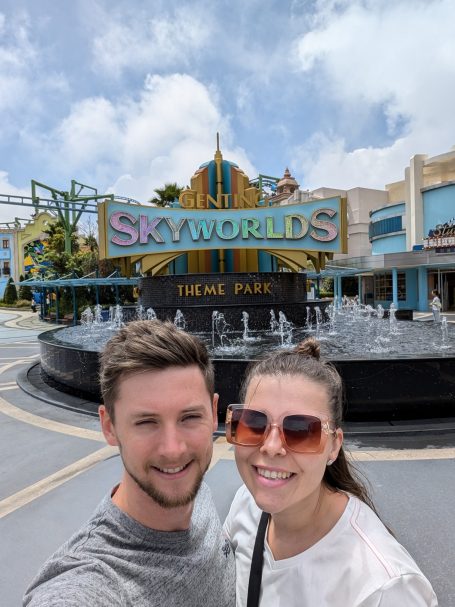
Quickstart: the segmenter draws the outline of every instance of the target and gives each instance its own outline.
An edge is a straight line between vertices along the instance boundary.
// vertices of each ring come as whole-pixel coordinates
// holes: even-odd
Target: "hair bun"
[[[320,343],[313,337],[309,337],[296,345],[294,351],[305,356],[319,360],[320,358]]]

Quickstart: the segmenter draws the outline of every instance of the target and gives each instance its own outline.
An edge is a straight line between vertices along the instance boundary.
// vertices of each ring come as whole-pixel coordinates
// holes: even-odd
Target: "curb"
[[[64,392],[59,391],[45,383],[42,379],[40,373],[40,362],[33,362],[30,366],[20,371],[17,376],[16,381],[19,388],[32,397],[54,406],[94,417],[98,417],[98,403],[85,400]]]
[[[372,422],[368,425],[364,422],[348,422],[343,425],[344,435],[348,438],[379,437],[422,436],[426,434],[441,434],[455,432],[455,418],[444,418],[439,421],[429,419],[404,421],[400,420],[385,422]],[[28,367],[20,371],[17,377],[17,384],[25,392],[31,396],[51,405],[94,417],[98,417],[98,404],[58,390],[45,383],[40,374],[40,362],[34,362]],[[224,423],[219,423],[219,427],[214,436],[225,436]]]

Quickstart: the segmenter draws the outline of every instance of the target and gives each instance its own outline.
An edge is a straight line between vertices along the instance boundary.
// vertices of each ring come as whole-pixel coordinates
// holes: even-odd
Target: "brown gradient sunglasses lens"
[[[251,446],[256,446],[262,443],[267,426],[267,416],[263,413],[248,409],[239,409],[232,412],[231,431],[232,440],[240,445]]]
[[[306,415],[290,415],[283,418],[282,433],[286,445],[290,450],[301,453],[319,452],[321,446],[322,430],[322,424],[319,418]],[[260,446],[264,441],[268,425],[268,420],[266,414],[256,410],[241,408],[230,410],[231,415],[227,438],[232,443],[245,446]]]
[[[317,417],[298,415],[291,415],[285,417],[283,421],[283,432],[286,444],[291,450],[298,452],[318,452],[321,444],[322,428],[321,420]]]

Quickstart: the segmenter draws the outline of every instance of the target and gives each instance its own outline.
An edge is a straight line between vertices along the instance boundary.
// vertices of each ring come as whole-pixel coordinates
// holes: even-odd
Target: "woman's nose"
[[[268,431],[263,444],[260,449],[261,451],[266,453],[272,457],[278,455],[285,455],[286,453],[284,438],[282,435],[282,431],[279,425],[275,424],[271,424]]]

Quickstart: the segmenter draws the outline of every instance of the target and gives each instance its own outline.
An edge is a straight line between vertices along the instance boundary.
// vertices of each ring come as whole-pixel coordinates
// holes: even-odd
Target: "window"
[[[3,239],[3,249],[9,249],[10,247],[10,241],[7,239]]]
[[[375,300],[382,301],[393,301],[393,290],[392,273],[384,273],[382,274],[375,274],[374,279]],[[398,298],[399,301],[404,301],[406,298],[406,281],[404,272],[399,272],[397,276]]]
[[[380,220],[370,223],[369,228],[369,236],[370,240],[376,237],[383,235],[399,232],[403,230],[402,219],[402,215],[399,216],[391,217]]]
[[[10,275],[10,265],[8,261],[4,261],[3,268],[2,270],[4,275]]]

